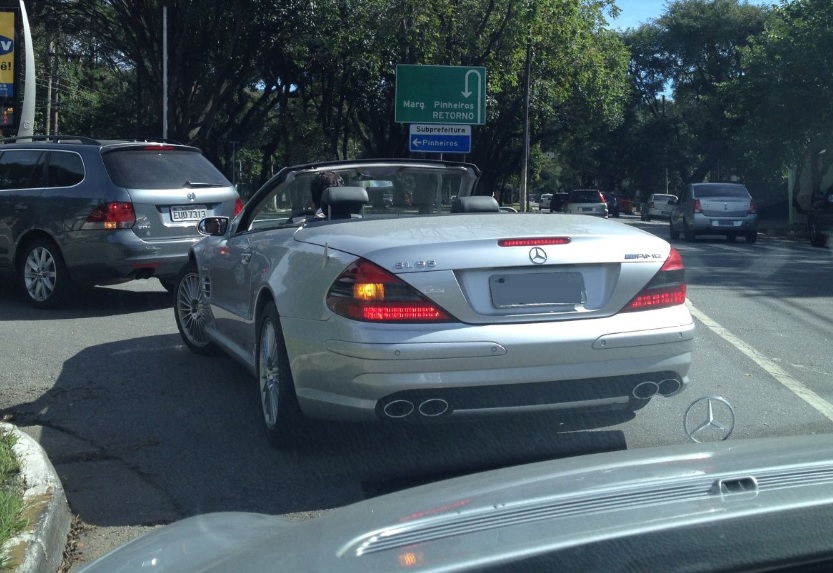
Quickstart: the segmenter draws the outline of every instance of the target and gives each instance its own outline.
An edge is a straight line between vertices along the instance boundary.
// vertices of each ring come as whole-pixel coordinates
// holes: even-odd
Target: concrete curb
[[[42,447],[31,437],[10,424],[0,422],[0,433],[10,432],[17,437],[17,442],[13,449],[18,459],[24,483],[24,517],[28,520],[29,527],[2,547],[2,552],[10,557],[16,573],[41,573],[57,571],[61,563],[71,524],[72,516],[68,506],[64,490],[56,471]]]

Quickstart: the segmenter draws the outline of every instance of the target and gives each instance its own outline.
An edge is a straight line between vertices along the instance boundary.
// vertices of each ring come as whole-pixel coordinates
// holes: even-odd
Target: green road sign
[[[396,74],[395,122],[402,123],[473,124],[480,125],[485,124],[486,108],[486,67],[411,65],[397,65]]]

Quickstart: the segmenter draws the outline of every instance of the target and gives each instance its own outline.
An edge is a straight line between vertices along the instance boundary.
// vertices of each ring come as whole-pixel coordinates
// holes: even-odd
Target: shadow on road
[[[269,448],[262,430],[255,381],[245,369],[226,357],[200,358],[184,348],[177,334],[137,338],[85,348],[65,362],[53,388],[35,400],[8,408],[18,426],[41,427],[39,441],[51,457],[66,488],[71,508],[84,522],[101,527],[162,523],[186,516],[215,511],[250,511],[274,514],[310,514],[368,497],[471,472],[585,453],[626,448],[621,431],[581,431],[550,414],[430,425],[344,424],[312,423],[303,445],[293,452],[279,452]]]
[[[29,305],[12,282],[5,278],[0,280],[0,321],[25,321],[75,319],[96,316],[114,316],[131,314],[172,307],[172,295],[161,288],[155,280],[130,283],[115,287],[98,287],[78,288],[66,303],[57,308],[37,309]],[[139,283],[142,287],[136,288]]]

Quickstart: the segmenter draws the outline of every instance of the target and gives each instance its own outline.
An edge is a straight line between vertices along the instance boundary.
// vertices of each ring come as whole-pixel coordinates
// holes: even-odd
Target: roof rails
[[[55,134],[48,135],[14,136],[0,139],[0,144],[16,143],[22,141],[59,143],[64,142],[70,143],[74,142],[86,145],[101,145],[117,143],[136,142],[159,143],[165,143],[183,145],[178,141],[165,138],[143,138],[104,140],[100,140],[84,136],[70,135],[61,135]]]
[[[31,142],[45,141],[54,143],[75,141],[83,144],[96,145],[100,143],[95,139],[83,136],[67,135],[59,135],[42,135],[20,136],[14,136],[0,139],[0,144],[14,143],[21,141],[33,141]]]

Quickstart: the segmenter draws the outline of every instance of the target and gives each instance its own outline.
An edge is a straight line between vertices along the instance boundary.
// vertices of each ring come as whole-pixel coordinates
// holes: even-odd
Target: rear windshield
[[[714,198],[718,197],[733,198],[749,198],[750,194],[746,188],[741,186],[733,185],[719,186],[721,185],[712,185],[708,186],[694,186],[694,196],[700,198]]]
[[[165,189],[202,186],[219,187],[230,187],[231,183],[202,155],[195,151],[130,149],[105,153],[102,157],[111,180],[118,186],[130,189]]]
[[[590,190],[591,191],[575,191],[571,192],[569,201],[573,203],[599,203],[603,201],[599,192]]]

